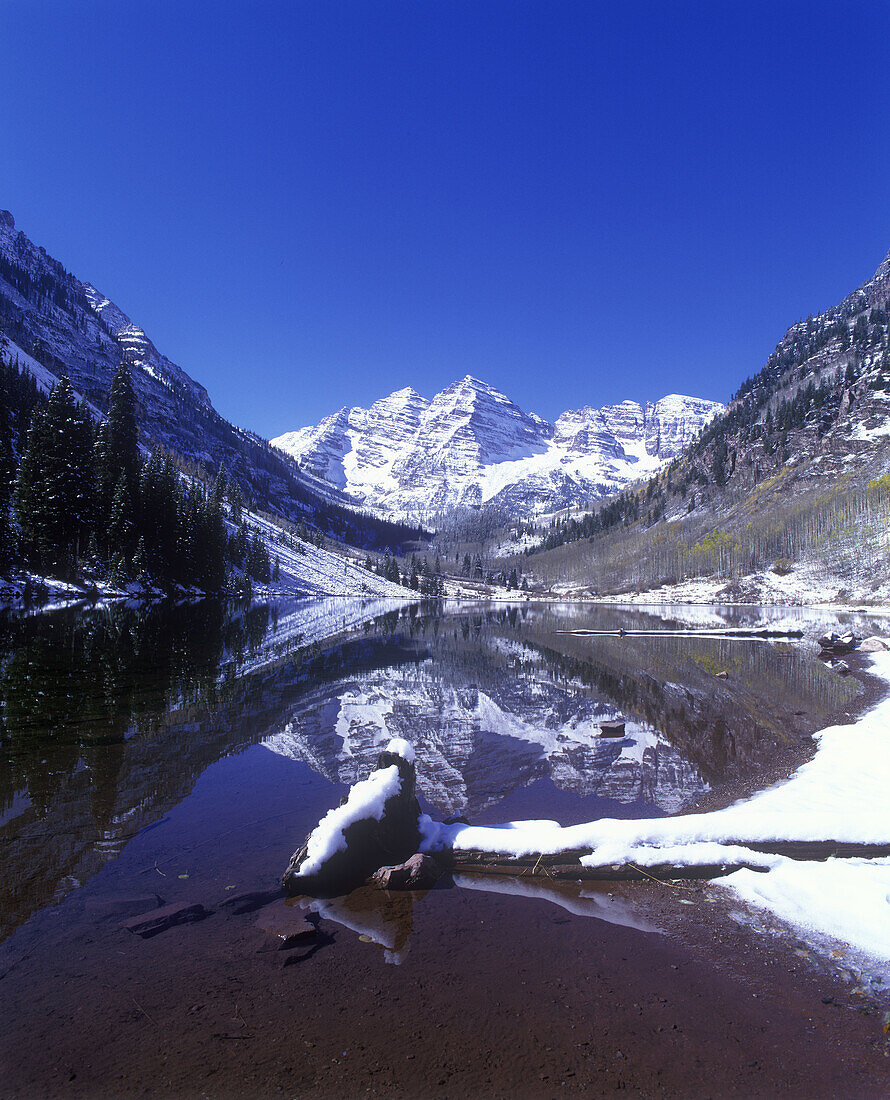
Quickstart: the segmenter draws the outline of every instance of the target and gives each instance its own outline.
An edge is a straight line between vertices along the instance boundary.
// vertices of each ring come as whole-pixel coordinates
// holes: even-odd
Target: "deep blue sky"
[[[468,372],[489,380],[527,409],[550,418],[569,407],[679,392],[724,399],[763,362],[790,322],[834,303],[872,273],[890,246],[889,3],[706,0],[701,3],[538,0],[323,0],[264,3],[3,0],[0,10],[0,200],[30,237],[116,301],[168,355],[208,387],[219,410],[240,424],[270,436],[410,384],[428,395]]]

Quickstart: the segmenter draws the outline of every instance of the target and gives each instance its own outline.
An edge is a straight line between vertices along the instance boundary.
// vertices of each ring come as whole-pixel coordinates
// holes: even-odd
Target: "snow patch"
[[[385,751],[399,756],[411,765],[415,760],[415,751],[413,746],[404,738],[394,738],[389,741],[386,747]]]

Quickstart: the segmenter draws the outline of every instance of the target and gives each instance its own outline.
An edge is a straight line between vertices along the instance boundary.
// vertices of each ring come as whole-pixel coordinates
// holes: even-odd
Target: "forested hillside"
[[[105,412],[112,379],[122,362],[129,366],[135,395],[140,444],[149,454],[157,445],[175,455],[201,479],[215,480],[220,472],[239,485],[245,499],[266,510],[362,548],[395,550],[423,535],[413,526],[403,526],[357,510],[335,488],[302,472],[297,464],[254,434],[231,425],[214,408],[204,387],[155,348],[145,332],[93,286],[79,280],[17,229],[8,211],[0,211],[0,335],[5,341],[8,358],[30,372],[40,372],[46,389],[66,375],[74,389],[99,416]]]
[[[888,348],[888,304],[890,300],[890,254],[872,278],[833,308],[792,326],[759,373],[742,383],[724,414],[707,425],[685,454],[639,489],[625,491],[604,506],[580,516],[562,517],[539,535],[540,550],[531,554],[526,567],[543,585],[564,584],[605,594],[671,585],[689,577],[713,576],[728,582],[766,571],[781,578],[806,565],[817,583],[820,567],[826,579],[826,596],[845,591],[866,595],[871,580],[876,590],[890,566],[887,531],[890,518],[890,352]]]

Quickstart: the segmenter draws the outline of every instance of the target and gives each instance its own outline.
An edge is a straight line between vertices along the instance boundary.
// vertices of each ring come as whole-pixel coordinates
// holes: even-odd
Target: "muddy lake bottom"
[[[274,890],[293,848],[347,788],[303,761],[255,743],[235,746],[196,774],[88,875],[56,880],[0,946],[0,1091],[3,1097],[262,1097],[269,1096],[540,1097],[625,1091],[644,1096],[881,1096],[890,1091],[890,1059],[882,1025],[885,1006],[844,978],[843,959],[823,961],[793,935],[747,913],[716,883],[533,884],[454,876],[427,893],[392,895],[364,888],[344,899],[287,906],[308,913],[316,935],[285,950],[261,925],[277,901],[230,904],[248,893]],[[472,817],[480,822],[553,815],[565,824],[616,812],[615,800],[560,789],[548,773],[499,792]],[[125,928],[124,921],[160,905],[204,905],[205,918],[143,939]],[[49,838],[32,820],[34,850],[55,847],[61,863],[66,839],[57,821]],[[665,812],[640,799],[618,809],[627,816]],[[759,762],[766,777],[779,751]]]

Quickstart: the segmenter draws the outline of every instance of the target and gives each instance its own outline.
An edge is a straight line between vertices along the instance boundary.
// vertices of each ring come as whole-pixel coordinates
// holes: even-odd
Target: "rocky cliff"
[[[273,444],[296,459],[305,470],[332,483],[365,506],[391,512],[428,517],[456,506],[474,506],[493,501],[520,514],[567,506],[603,496],[654,471],[679,454],[722,407],[716,402],[673,395],[643,406],[631,400],[598,409],[589,407],[565,413],[553,424],[524,411],[501,392],[469,375],[428,400],[409,387],[373,403],[369,409],[345,407],[317,424],[274,438]]]

